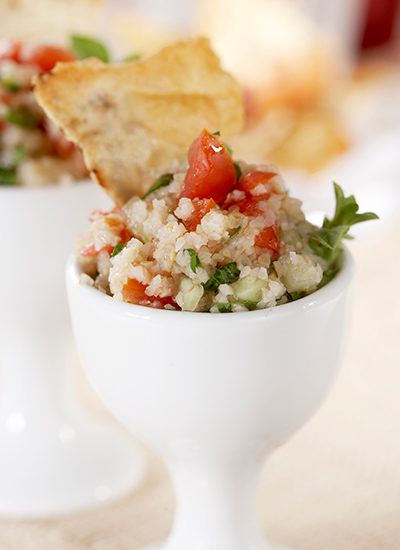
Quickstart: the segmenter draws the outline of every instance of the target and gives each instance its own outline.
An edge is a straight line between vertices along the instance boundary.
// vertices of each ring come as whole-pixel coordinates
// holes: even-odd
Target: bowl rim
[[[75,256],[71,254],[67,261],[65,274],[67,286],[79,287],[80,293],[85,300],[97,307],[101,306],[110,310],[112,314],[128,318],[140,318],[144,320],[165,321],[171,321],[172,317],[179,315],[180,319],[184,314],[186,322],[197,322],[201,319],[207,319],[207,323],[232,323],[236,319],[242,323],[246,321],[255,322],[268,317],[279,318],[313,310],[322,306],[337,298],[349,285],[354,277],[355,267],[353,258],[347,247],[343,246],[344,256],[343,264],[336,276],[323,287],[307,296],[292,302],[264,309],[223,314],[217,314],[206,312],[194,312],[159,309],[140,305],[117,301],[110,296],[89,285],[80,283],[80,276],[83,272],[79,267]]]
[[[93,180],[88,177],[86,178],[82,178],[65,183],[55,182],[49,184],[36,186],[10,185],[4,185],[0,186],[0,193],[6,195],[6,194],[13,195],[23,194],[26,195],[38,195],[46,193],[50,193],[54,194],[61,193],[65,193],[77,187],[87,187],[97,185]]]

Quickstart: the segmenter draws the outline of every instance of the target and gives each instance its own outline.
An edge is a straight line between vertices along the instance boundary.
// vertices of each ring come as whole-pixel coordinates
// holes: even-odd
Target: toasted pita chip
[[[46,113],[63,131],[67,139],[81,147],[88,168],[93,178],[121,205],[134,195],[142,195],[162,172],[169,171],[186,157],[188,147],[204,127],[211,132],[219,130],[225,140],[231,139],[242,127],[243,107],[241,90],[235,80],[221,69],[219,60],[210,47],[208,40],[200,38],[168,46],[153,56],[126,63],[105,64],[94,58],[80,62],[60,63],[49,73],[33,78],[33,90],[37,100]]]

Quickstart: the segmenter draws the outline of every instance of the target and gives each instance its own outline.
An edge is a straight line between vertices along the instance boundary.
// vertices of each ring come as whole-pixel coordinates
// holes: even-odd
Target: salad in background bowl
[[[69,47],[64,48],[50,44],[34,43],[5,39],[0,41],[0,186],[28,186],[33,187],[58,183],[62,184],[71,183],[85,178],[89,175],[78,147],[66,140],[61,130],[45,114],[36,101],[31,89],[31,80],[34,75],[51,71],[58,62],[67,62],[94,56],[106,62],[111,58],[106,47],[99,41],[79,35],[71,35]]]

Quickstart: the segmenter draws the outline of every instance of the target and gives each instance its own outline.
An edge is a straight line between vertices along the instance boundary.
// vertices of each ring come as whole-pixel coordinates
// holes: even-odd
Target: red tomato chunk
[[[134,304],[151,306],[156,308],[163,309],[165,305],[169,305],[176,308],[176,304],[171,297],[164,297],[148,296],[146,293],[146,289],[148,285],[146,285],[134,279],[129,278],[123,287],[122,293],[123,297],[123,300]]]
[[[188,156],[189,168],[182,186],[181,194],[179,198],[186,197],[192,199],[196,198],[201,199],[213,199],[217,203],[223,201],[227,195],[235,186],[237,182],[236,171],[231,157],[225,145],[214,135],[210,134],[207,130],[203,130],[199,137],[190,145]]]
[[[212,199],[195,199],[191,200],[194,207],[194,210],[190,217],[184,220],[184,225],[188,231],[195,231],[198,225],[202,219],[211,209],[216,208],[216,202]]]

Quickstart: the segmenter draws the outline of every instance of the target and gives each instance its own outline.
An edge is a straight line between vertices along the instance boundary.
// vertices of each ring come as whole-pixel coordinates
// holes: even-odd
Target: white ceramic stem
[[[64,279],[65,263],[75,238],[86,226],[88,216],[94,207],[102,207],[109,203],[92,182],[83,182],[70,187],[52,187],[40,189],[0,188],[0,233],[2,245],[0,276],[0,515],[17,517],[40,517],[72,512],[97,505],[126,493],[138,482],[142,474],[140,453],[130,439],[111,425],[103,425],[88,418],[77,406],[71,380],[73,344]]]
[[[93,288],[79,283],[79,271],[72,258],[67,269],[67,285],[74,329],[82,363],[99,396],[126,428],[159,453],[169,468],[175,488],[177,508],[174,528],[162,550],[266,550],[270,548],[261,535],[255,519],[255,493],[259,471],[264,458],[285,441],[307,421],[324,399],[338,371],[347,334],[353,270],[352,258],[347,253],[344,268],[328,285],[306,298],[268,310],[226,314],[193,313],[159,310],[117,302]]]
[[[200,452],[196,460],[167,461],[175,489],[176,503],[176,511],[173,528],[165,548],[170,549],[183,548],[189,541],[193,548],[200,548],[210,550],[219,550],[223,549],[240,550],[247,548],[267,549],[268,547],[261,534],[255,518],[255,502],[257,483],[262,462],[254,459],[253,453],[243,445],[214,442],[213,452],[204,453]]]

